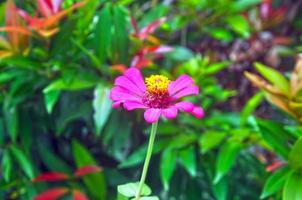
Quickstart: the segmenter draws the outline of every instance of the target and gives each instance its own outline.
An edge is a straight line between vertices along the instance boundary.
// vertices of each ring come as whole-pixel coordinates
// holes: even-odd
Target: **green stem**
[[[151,132],[149,140],[148,148],[145,160],[141,177],[139,184],[139,187],[136,195],[135,200],[139,200],[140,198],[141,192],[144,185],[148,169],[150,161],[152,154],[154,143],[155,137],[156,135],[158,122],[156,122],[152,124]]]

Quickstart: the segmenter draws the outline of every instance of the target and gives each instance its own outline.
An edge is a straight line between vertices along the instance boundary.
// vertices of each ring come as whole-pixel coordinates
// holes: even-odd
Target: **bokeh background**
[[[300,95],[302,64],[298,56],[302,49],[302,0],[138,0],[90,0],[86,1],[68,0],[7,0],[0,3],[0,157],[1,161],[0,176],[0,199],[20,199],[24,200],[39,199],[51,200],[60,199],[124,200],[132,199],[123,193],[118,194],[117,185],[139,181],[151,126],[144,121],[142,110],[128,112],[122,109],[112,109],[109,93],[115,78],[130,67],[138,67],[145,76],[152,74],[162,74],[173,80],[183,73],[190,74],[200,88],[200,96],[188,99],[203,107],[206,114],[203,119],[196,119],[190,115],[180,114],[176,120],[160,119],[154,151],[146,183],[152,190],[152,194],[163,200],[252,200],[262,198],[270,199],[301,200],[302,188],[301,162],[302,143],[299,139],[302,134],[300,113],[302,100]]]

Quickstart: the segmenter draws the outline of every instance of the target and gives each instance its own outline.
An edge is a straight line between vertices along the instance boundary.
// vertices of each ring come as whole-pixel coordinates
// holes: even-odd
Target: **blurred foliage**
[[[146,186],[142,189],[144,195],[153,195],[142,199],[158,199],[199,200],[273,199],[296,200],[302,199],[301,155],[302,151],[301,104],[301,60],[293,67],[296,54],[301,52],[302,15],[298,11],[302,9],[301,1],[279,0],[177,0],[153,1],[114,0],[89,0],[85,1],[63,0],[61,6],[56,7],[61,0],[8,0],[0,4],[1,35],[0,40],[0,156],[1,162],[0,199],[36,199],[46,191],[55,199],[77,199],[85,198],[101,200],[120,199],[128,199],[134,196],[147,148],[147,140],[150,129],[144,121],[141,111],[128,112],[121,110],[113,110],[108,96],[115,77],[130,66],[138,67],[146,74],[161,73],[172,79],[183,73],[190,74],[200,88],[200,96],[191,100],[205,108],[206,117],[200,121],[184,113],[171,122],[161,118]],[[70,181],[60,179],[55,182],[33,181],[48,171],[70,176]],[[100,170],[92,170],[83,177],[75,180],[71,174],[87,166],[101,166]],[[262,90],[255,92],[242,73],[247,70],[246,77]],[[272,105],[262,102],[265,97]],[[256,70],[250,65],[255,62]],[[255,75],[256,71],[262,76]]]

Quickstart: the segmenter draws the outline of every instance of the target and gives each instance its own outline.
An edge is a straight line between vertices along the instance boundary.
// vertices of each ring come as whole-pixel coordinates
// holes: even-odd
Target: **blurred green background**
[[[180,114],[177,119],[171,121],[160,119],[154,151],[146,183],[152,190],[152,194],[163,200],[236,200],[272,199],[301,200],[302,189],[301,160],[302,147],[301,110],[302,100],[299,86],[302,65],[297,56],[302,50],[301,36],[302,30],[302,2],[293,0],[177,0],[150,1],[118,0],[113,1],[99,0],[78,1],[74,0],[7,0],[0,4],[1,35],[0,40],[0,177],[0,199],[35,199],[46,191],[49,199],[81,199],[78,192],[93,200],[129,199],[123,194],[117,195],[117,185],[139,181],[146,150],[150,126],[144,121],[142,111],[127,112],[121,109],[112,109],[109,93],[115,78],[130,66],[140,68],[144,75],[163,74],[173,80],[183,73],[190,74],[200,88],[200,95],[189,100],[203,107],[207,115],[201,120],[186,114]],[[102,169],[77,178],[72,175],[78,168],[89,165],[98,166]],[[53,174],[44,181],[35,181],[35,177],[50,171],[68,174],[71,178],[58,180]],[[260,74],[263,78],[256,79],[246,76],[258,87],[254,87],[244,75],[244,71]]]

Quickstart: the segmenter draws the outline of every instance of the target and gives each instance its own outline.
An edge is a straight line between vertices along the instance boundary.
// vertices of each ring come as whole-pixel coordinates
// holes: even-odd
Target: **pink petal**
[[[190,102],[186,101],[181,101],[183,102],[176,103],[175,106],[177,108],[184,112],[191,112],[193,110],[194,106],[194,104]]]
[[[149,123],[153,123],[157,121],[158,121],[159,118],[162,110],[157,108],[151,108],[147,109],[144,113],[144,116],[145,120]]]
[[[142,92],[144,93],[146,90],[146,86],[144,82],[143,77],[141,73],[137,68],[132,67],[130,68],[126,71],[124,75],[136,85],[141,91]]]
[[[173,48],[169,46],[165,45],[162,45],[160,46],[153,51],[152,53],[159,54],[163,54],[173,51]]]
[[[134,94],[127,90],[123,88],[119,87],[115,87],[111,89],[110,94],[109,96],[111,100],[116,101],[124,102],[128,100],[129,101],[141,101],[141,99],[137,96],[134,95]]]
[[[169,107],[171,108],[164,109],[162,112],[163,115],[168,119],[173,119],[177,117],[177,115],[178,111],[176,107]]]
[[[59,11],[61,8],[62,0],[55,0],[51,1],[53,2],[53,10],[55,13],[59,12]]]
[[[127,110],[141,109],[145,109],[147,108],[143,103],[135,101],[125,101],[124,104],[124,108]]]
[[[177,99],[185,96],[194,95],[198,95],[199,93],[199,88],[196,86],[191,86],[187,87],[181,90],[172,96],[172,98]]]
[[[189,86],[190,86],[194,85],[194,81],[193,80],[189,75],[183,74],[174,81],[172,81],[169,85],[168,89],[169,93],[171,96],[175,94],[177,92]]]
[[[197,118],[203,118],[205,114],[203,110],[200,106],[195,106],[191,113],[193,113],[191,114]]]
[[[161,18],[159,19],[154,21],[149,24],[149,25],[145,27],[141,30],[139,35],[140,39],[144,40],[145,39],[152,33],[164,22],[165,22],[166,18]]]
[[[116,78],[115,81],[114,85],[117,86],[123,87],[124,88],[130,91],[131,91],[139,96],[143,96],[144,93],[130,80],[125,76],[120,76]]]
[[[52,12],[52,8],[48,6],[50,5],[44,0],[37,0],[38,9],[39,11],[43,16],[44,17],[49,17],[53,14]]]
[[[122,102],[120,101],[116,101],[118,102],[114,102],[112,105],[113,108],[118,108]]]

